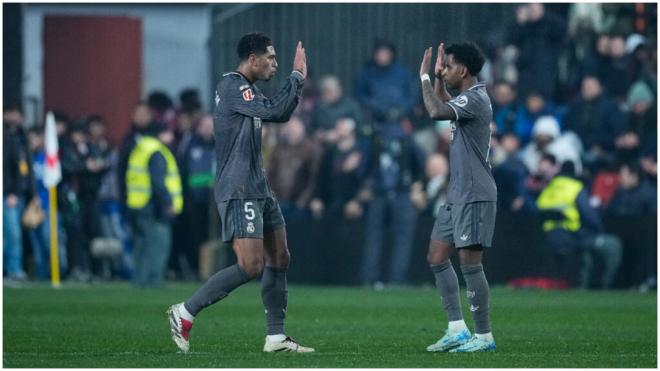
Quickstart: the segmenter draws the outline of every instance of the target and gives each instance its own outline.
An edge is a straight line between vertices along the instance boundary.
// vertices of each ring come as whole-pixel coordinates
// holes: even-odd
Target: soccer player
[[[236,71],[224,74],[217,86],[215,97],[214,126],[217,170],[214,193],[220,217],[223,242],[231,242],[237,258],[237,263],[216,273],[185,302],[173,305],[168,310],[172,339],[182,352],[189,351],[189,338],[194,318],[205,308],[223,299],[233,290],[263,273],[261,280],[262,288],[261,294],[266,314],[267,334],[263,352],[294,352],[301,353],[314,352],[313,348],[303,347],[285,334],[284,323],[287,305],[287,289],[286,274],[290,256],[286,240],[285,224],[280,208],[266,179],[261,152],[261,122],[287,122],[299,102],[307,71],[305,50],[299,41],[293,63],[293,70],[284,87],[272,98],[266,98],[254,84],[260,80],[266,81],[273,77],[278,67],[275,50],[268,36],[258,33],[243,35],[238,44],[237,52],[241,61]]]
[[[437,342],[427,347],[427,351],[471,352],[495,350],[495,344],[491,331],[489,316],[489,287],[483,270],[482,261],[483,250],[491,245],[495,223],[497,191],[488,160],[490,145],[492,110],[485,84],[478,82],[477,77],[484,63],[484,55],[474,43],[462,43],[449,46],[446,50],[446,65],[444,44],[440,44],[435,66],[435,88],[431,83],[428,73],[432,54],[432,47],[425,50],[420,69],[424,104],[433,120],[451,120],[450,180],[446,204],[440,209],[433,228],[427,258],[436,281],[436,286],[449,320],[448,328],[444,336]],[[471,335],[463,319],[460,303],[458,279],[449,257],[457,249],[461,268],[467,288],[467,296],[475,326],[475,336]],[[458,91],[458,96],[452,98],[446,88]]]

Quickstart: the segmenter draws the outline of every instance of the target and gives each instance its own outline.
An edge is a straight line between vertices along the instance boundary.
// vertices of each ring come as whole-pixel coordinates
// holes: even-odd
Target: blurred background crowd
[[[510,21],[478,41],[488,58],[479,78],[487,83],[493,110],[490,160],[498,189],[498,226],[492,253],[508,249],[511,240],[529,244],[511,222],[534,219],[533,232],[540,236],[523,254],[538,252],[556,258],[556,265],[546,272],[538,267],[531,269],[582,287],[614,287],[655,288],[657,189],[657,29],[655,4],[587,4],[569,4],[554,11],[541,4],[515,5]],[[329,71],[311,69],[300,104],[289,123],[261,127],[265,170],[287,221],[294,265],[315,267],[291,278],[302,282],[366,284],[375,288],[425,282],[416,271],[421,268],[433,219],[446,197],[448,181],[450,122],[431,122],[423,106],[416,64],[403,63],[397,53],[403,45],[373,35],[370,60],[362,65],[350,85]],[[161,91],[150,91],[132,109],[130,128],[117,145],[111,145],[107,135],[116,125],[93,111],[79,117],[55,108],[63,180],[58,186],[58,228],[61,269],[66,280],[89,282],[112,279],[129,280],[135,276],[134,229],[126,204],[126,174],[130,155],[143,135],[159,139],[175,157],[183,192],[183,211],[179,214],[163,213],[157,217],[171,227],[171,247],[163,274],[139,285],[160,286],[164,280],[202,280],[233,258],[218,238],[219,222],[212,193],[215,171],[212,106],[197,86],[174,95]],[[21,104],[5,101],[3,109],[3,232],[5,281],[44,280],[50,278],[48,194],[42,183],[45,158],[43,121],[26,122]],[[553,219],[538,199],[558,175],[577,180],[585,190],[575,200],[582,224],[565,236],[542,224]],[[350,281],[333,281],[333,268],[348,264],[353,267]],[[41,217],[26,218],[24,210],[43,210]],[[652,219],[652,229],[634,229]],[[280,75],[288,74],[288,66],[280,62]],[[306,43],[310,52],[323,46]],[[280,54],[289,52],[273,40]],[[317,239],[304,238],[313,230]],[[350,251],[338,247],[350,243]],[[636,271],[623,278],[624,271]]]

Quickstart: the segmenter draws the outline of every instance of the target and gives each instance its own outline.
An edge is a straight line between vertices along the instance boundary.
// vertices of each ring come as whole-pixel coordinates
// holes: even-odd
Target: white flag
[[[52,112],[48,112],[46,119],[45,134],[45,149],[46,155],[43,182],[47,189],[55,186],[61,181],[61,168],[59,156],[59,147],[54,116]]]

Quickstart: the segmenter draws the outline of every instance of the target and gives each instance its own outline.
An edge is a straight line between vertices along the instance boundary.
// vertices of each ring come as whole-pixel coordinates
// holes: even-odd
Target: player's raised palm
[[[435,66],[435,76],[438,78],[442,78],[442,74],[444,70],[443,60],[444,56],[444,45],[445,44],[441,43],[438,48],[438,53]]]
[[[293,65],[293,69],[302,73],[303,77],[306,78],[307,74],[306,58],[306,54],[301,41],[299,41],[297,45]]]
[[[420,76],[421,76],[428,73],[430,67],[432,54],[432,48],[430,47],[426,49],[423,56],[423,59],[420,66],[420,73],[419,71]]]

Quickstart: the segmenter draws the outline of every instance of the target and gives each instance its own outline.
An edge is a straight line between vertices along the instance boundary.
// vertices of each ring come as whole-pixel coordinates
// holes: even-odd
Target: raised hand
[[[440,78],[442,77],[442,75],[444,68],[443,62],[444,54],[444,43],[441,43],[438,47],[438,53],[435,66],[435,77]]]
[[[304,79],[307,75],[306,55],[305,50],[302,45],[302,41],[299,41],[296,48],[296,51],[293,63],[293,69],[302,73]]]
[[[425,49],[424,55],[420,66],[420,73],[419,71],[420,76],[421,76],[428,73],[430,66],[432,54],[432,47],[428,47],[430,48]]]

